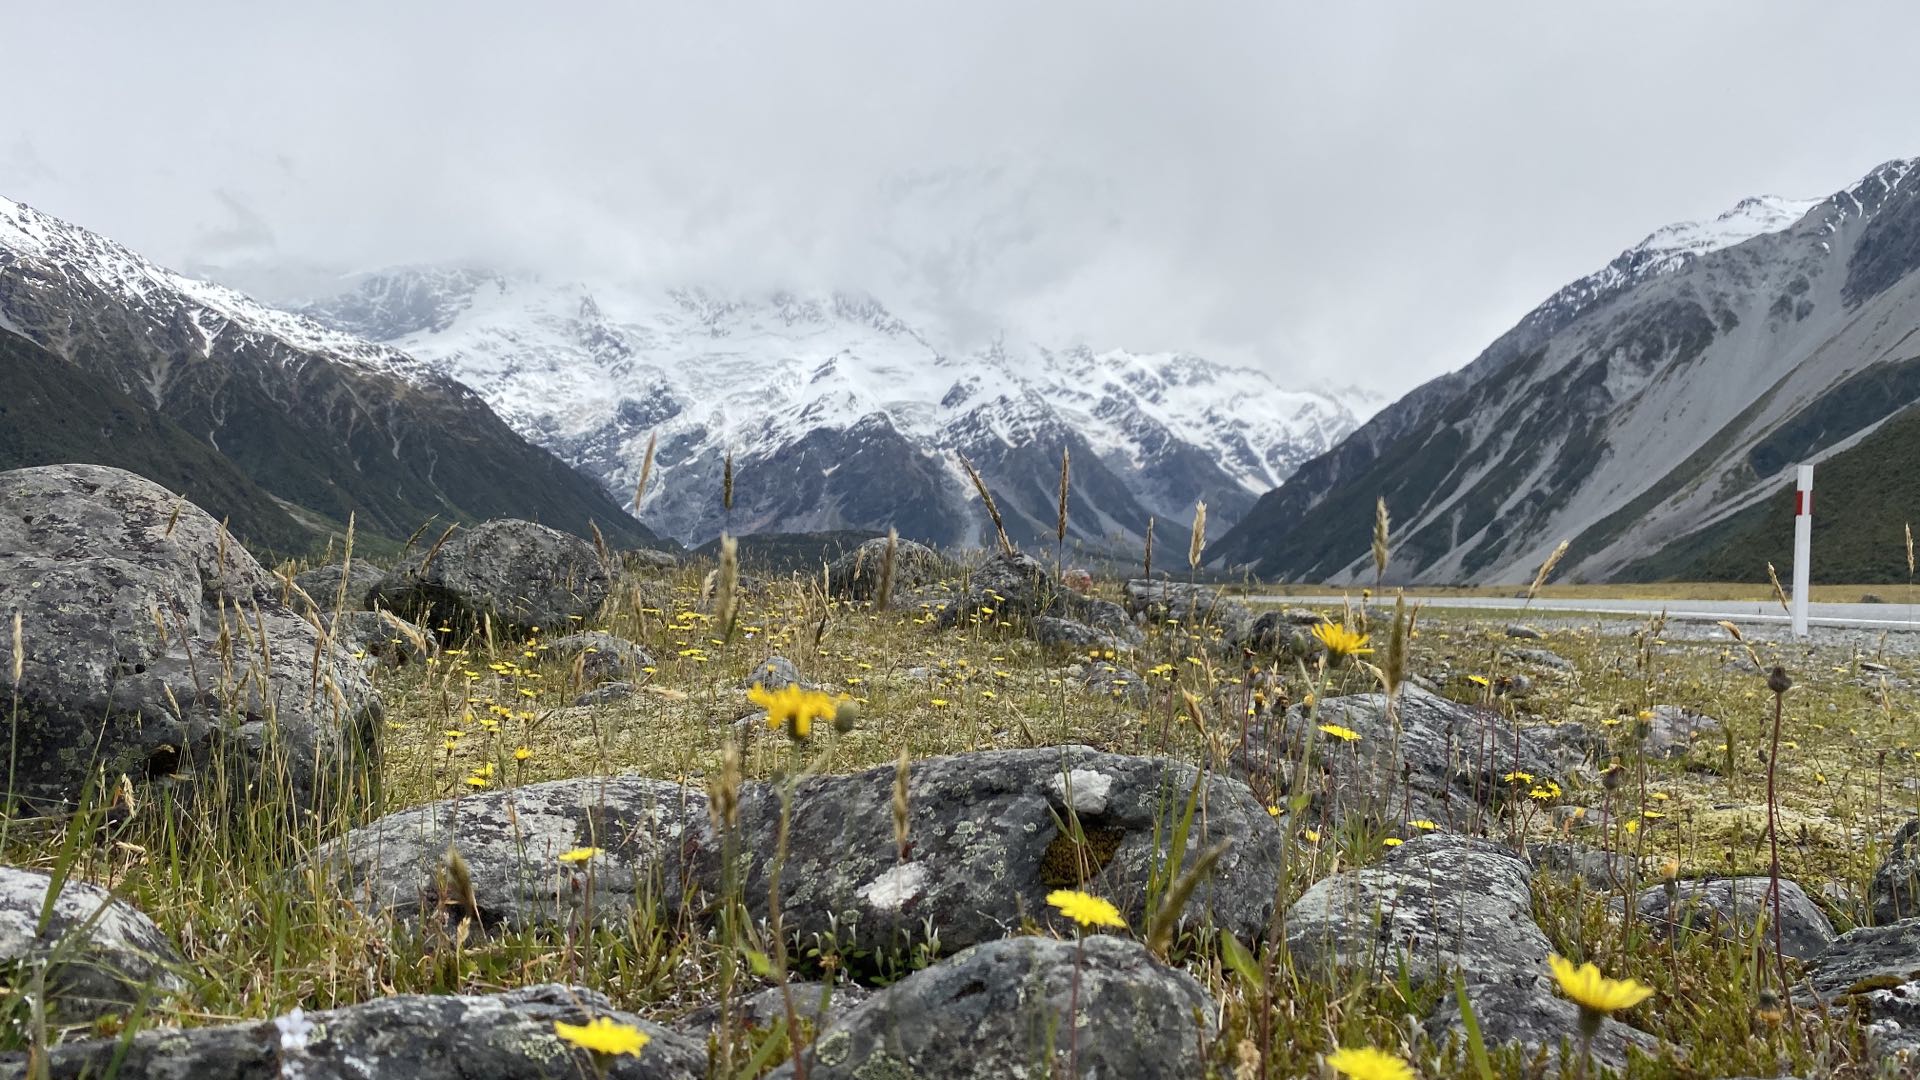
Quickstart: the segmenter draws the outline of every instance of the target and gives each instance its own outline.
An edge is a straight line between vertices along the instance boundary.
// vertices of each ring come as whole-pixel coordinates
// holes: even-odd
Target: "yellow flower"
[[[1347,742],[1357,741],[1362,737],[1357,731],[1343,726],[1331,724],[1323,724],[1318,727],[1320,731],[1334,738]]]
[[[1403,1059],[1393,1054],[1372,1047],[1340,1048],[1326,1057],[1326,1063],[1342,1075],[1358,1080],[1413,1080],[1415,1074]]]
[[[574,1025],[556,1021],[554,1025],[556,1036],[569,1043],[598,1055],[638,1055],[650,1041],[650,1036],[634,1027],[603,1016],[595,1018],[585,1025]]]
[[[929,703],[936,708],[947,708],[950,704],[950,700],[941,698],[932,698]]]
[[[1590,962],[1578,966],[1556,954],[1549,954],[1549,965],[1562,993],[1584,1010],[1604,1014],[1638,1005],[1652,995],[1653,990],[1631,979],[1617,980],[1604,977],[1596,966]]]
[[[1103,899],[1080,891],[1062,889],[1048,893],[1047,902],[1083,927],[1101,926],[1119,928],[1125,928],[1127,924],[1113,904]]]
[[[597,847],[580,847],[564,853],[558,856],[559,861],[570,864],[576,864],[585,862],[603,853],[604,849]]]
[[[1430,820],[1421,819],[1410,822],[1413,827],[1428,831],[1436,831],[1439,827],[1436,823]]]
[[[832,721],[839,703],[829,694],[795,685],[790,685],[779,690],[769,691],[757,682],[749,691],[749,700],[767,710],[768,727],[775,728],[785,727],[792,738],[802,740],[809,738],[815,721]]]
[[[1333,656],[1342,657],[1370,654],[1373,650],[1368,648],[1369,636],[1346,628],[1343,624],[1329,623],[1319,623],[1313,627],[1312,634]]]
[[[1476,674],[1471,674],[1466,677],[1469,682],[1482,687],[1489,686],[1489,680],[1484,676]]]
[[[1395,847],[1400,846],[1405,842],[1401,839],[1392,837],[1382,839],[1383,846],[1390,847]]]
[[[518,748],[514,751],[514,756],[517,761],[524,761],[530,758],[533,753],[530,748],[522,746]]]

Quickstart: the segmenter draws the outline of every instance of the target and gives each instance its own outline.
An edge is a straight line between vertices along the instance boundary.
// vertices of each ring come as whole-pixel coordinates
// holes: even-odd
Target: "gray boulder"
[[[624,568],[629,571],[643,573],[657,573],[668,572],[679,568],[681,561],[679,557],[670,552],[656,549],[635,549],[621,552],[620,559]]]
[[[433,634],[388,612],[362,611],[343,611],[336,620],[330,613],[320,615],[321,623],[330,628],[335,640],[366,668],[407,666],[439,655],[441,650],[438,640]]]
[[[1572,671],[1575,666],[1572,662],[1545,648],[1533,648],[1507,647],[1503,650],[1505,655],[1515,661],[1557,671]]]
[[[1823,1000],[1830,1001],[1843,995],[1863,993],[1871,989],[1888,987],[1908,982],[1920,967],[1920,919],[1907,919],[1884,926],[1861,927],[1840,935],[1807,964],[1808,985]]]
[[[547,927],[625,916],[642,897],[662,896],[675,903],[692,877],[690,863],[710,832],[706,795],[668,781],[621,776],[560,780],[443,801],[392,813],[326,844],[310,857],[299,878],[351,901],[368,913],[392,912],[402,918],[443,912],[456,921],[465,916],[460,896],[442,880],[449,845],[458,850],[471,871],[474,906],[483,929]],[[558,857],[579,848],[601,848],[602,853],[583,863],[565,864]]]
[[[573,707],[592,707],[609,704],[631,698],[635,692],[635,686],[630,682],[619,681],[604,684],[576,696],[572,702]]]
[[[369,595],[385,575],[385,571],[371,563],[356,559],[347,564],[333,564],[309,569],[294,576],[293,581],[316,605],[321,612],[333,612],[337,606],[344,611],[366,610]]]
[[[19,713],[0,750],[13,764],[13,792],[35,808],[69,804],[96,775],[167,786],[185,800],[205,777],[226,775],[235,796],[312,808],[338,795],[321,789],[336,776],[358,785],[375,750],[380,702],[359,664],[281,598],[281,583],[224,532],[210,516],[160,486],[127,471],[91,465],[62,465],[0,472],[0,625],[21,617],[25,641],[23,674],[16,685],[9,664],[0,665],[0,701],[18,701]]]
[[[1053,611],[1068,592],[1039,560],[1024,553],[995,552],[965,575],[962,589],[956,598],[938,612],[937,626],[947,628],[962,625],[976,618],[991,622],[1004,621],[1018,623]]]
[[[1920,817],[1904,823],[1895,831],[1869,885],[1868,896],[1869,910],[1874,923],[1883,925],[1920,914]]]
[[[30,985],[26,975],[46,964],[47,1013],[54,1024],[78,1024],[106,1015],[123,1014],[143,997],[158,998],[187,987],[178,973],[184,966],[174,946],[148,917],[95,885],[69,880],[63,884],[44,929],[40,921],[52,880],[46,873],[0,866],[0,965],[10,973],[6,981],[21,993]]]
[[[1150,695],[1146,684],[1139,674],[1130,669],[1103,660],[1087,664],[1081,676],[1081,684],[1088,693],[1118,701],[1137,707],[1143,707],[1148,703]]]
[[[412,552],[404,563],[386,575],[368,598],[375,604],[436,629],[446,624],[458,631],[474,630],[485,620],[501,632],[526,633],[536,627],[555,636],[573,631],[579,622],[592,617],[610,592],[610,572],[593,546],[582,539],[533,522],[504,518],[455,532],[445,543]]]
[[[771,656],[761,663],[741,681],[741,686],[749,688],[757,684],[768,690],[777,690],[803,683],[797,667],[793,662],[782,656]]]
[[[1525,981],[1469,984],[1467,994],[1487,1048],[1519,1044],[1531,1058],[1543,1052],[1551,1068],[1564,1074],[1567,1069],[1575,1069],[1580,1048],[1577,1034],[1579,1007],[1553,991],[1550,977]],[[1658,1038],[1611,1018],[1604,1020],[1590,1048],[1594,1060],[1611,1069],[1625,1069],[1630,1050],[1652,1059],[1667,1050]],[[1468,1041],[1457,998],[1451,993],[1425,1021],[1425,1034],[1436,1042],[1463,1051]]]
[[[1673,760],[1687,755],[1695,741],[1704,737],[1717,735],[1723,730],[1720,721],[1708,715],[1684,706],[1657,705],[1650,710],[1652,717],[1646,721],[1646,733],[1642,741],[1642,748],[1649,758],[1656,760]]]
[[[1459,969],[1472,981],[1527,985],[1546,969],[1550,943],[1532,918],[1529,866],[1511,852],[1489,841],[1446,834],[1432,834],[1405,841],[1376,866],[1340,872],[1313,884],[1286,912],[1285,937],[1302,973],[1310,975],[1357,971],[1393,974],[1403,963],[1414,981],[1447,980]]]
[[[1162,759],[1105,754],[1080,745],[935,757],[912,764],[908,780],[909,853],[903,862],[896,852],[892,803],[895,770],[891,765],[851,775],[804,778],[793,792],[788,861],[781,878],[782,924],[801,938],[835,932],[843,946],[885,951],[938,939],[940,951],[949,952],[1007,935],[1028,918],[1059,924],[1045,901],[1051,890],[1083,886],[1115,903],[1133,925],[1143,924],[1148,879],[1167,858],[1169,839],[1196,783],[1194,767]],[[1250,941],[1264,931],[1271,909],[1281,850],[1279,829],[1263,806],[1239,782],[1213,775],[1203,784],[1184,863],[1218,840],[1233,843],[1189,901],[1188,920],[1208,919]],[[742,792],[738,849],[751,854],[743,888],[750,909],[764,917],[780,815],[778,792],[767,785],[750,785]],[[1076,819],[1085,844],[1073,841],[1068,821]]]
[[[827,573],[829,589],[832,595],[858,601],[868,601],[876,599],[888,541],[883,537],[866,541],[829,564]],[[928,546],[901,538],[896,545],[891,597],[896,602],[911,590],[932,585],[953,574],[953,565]]]
[[[583,987],[541,985],[489,996],[398,995],[351,1007],[226,1026],[140,1032],[130,1040],[102,1039],[59,1045],[50,1052],[50,1080],[116,1075],[122,1080],[391,1080],[569,1080],[598,1075],[619,1080],[704,1080],[709,1065],[704,1043],[614,1009],[603,994]],[[611,1057],[607,1072],[599,1075],[591,1055],[559,1040],[555,1022],[579,1024],[603,1016],[639,1029],[651,1038],[638,1055]],[[24,1054],[0,1055],[0,1066],[24,1067]]]
[[[1108,635],[1120,642],[1137,647],[1145,642],[1145,635],[1133,618],[1122,606],[1111,601],[1088,597],[1075,593],[1069,593],[1062,597],[1064,611],[1073,619],[1097,631]]]
[[[581,658],[581,671],[586,684],[590,685],[614,679],[645,679],[645,669],[654,666],[655,660],[646,650],[630,641],[597,630],[568,635],[545,643],[547,657],[570,664]]]
[[[1667,931],[1686,929],[1707,932],[1732,940],[1750,939],[1758,922],[1771,914],[1769,877],[1744,877],[1679,881],[1643,889],[1636,897],[1636,911],[1653,927]],[[1783,878],[1780,883],[1780,931],[1782,952],[1795,959],[1810,960],[1834,941],[1834,931],[1827,917],[1797,883]],[[1763,938],[1770,948],[1774,937],[1770,919]]]
[[[1125,606],[1131,612],[1144,615],[1149,622],[1174,622],[1189,626],[1210,625],[1221,628],[1228,643],[1237,644],[1246,639],[1254,627],[1255,617],[1246,606],[1223,596],[1215,590],[1207,587],[1161,579],[1132,579],[1125,586]]]
[[[1516,623],[1507,625],[1504,631],[1506,637],[1521,640],[1541,640],[1545,637],[1538,629],[1522,624]]]
[[[1464,830],[1485,817],[1487,808],[1511,796],[1524,798],[1526,789],[1504,779],[1516,770],[1543,779],[1556,774],[1548,743],[1536,729],[1518,729],[1492,709],[1458,703],[1409,684],[1401,690],[1397,704],[1398,737],[1382,693],[1331,698],[1323,702],[1310,726],[1305,705],[1296,705],[1281,716],[1253,719],[1232,758],[1235,771],[1258,792],[1279,794],[1291,791],[1290,774],[1308,730],[1326,726],[1349,729],[1360,737],[1348,742],[1316,729],[1312,774],[1307,784],[1315,805],[1309,816],[1339,820],[1358,814],[1394,830],[1404,828],[1406,818],[1431,820],[1450,830]],[[1401,790],[1403,774],[1411,790]]]
[[[1138,943],[1095,933],[1079,943],[1023,936],[982,944],[888,987],[826,1029],[804,1053],[807,1075],[815,1080],[870,1080],[895,1077],[922,1080],[1001,1080],[1005,1077],[1074,1075],[1116,1080],[1203,1076],[1208,1072],[1205,1048],[1214,1036],[1215,1004],[1189,974],[1160,964]],[[796,1075],[790,1062],[769,1074],[776,1079]]]
[[[1045,647],[1061,649],[1082,654],[1109,651],[1117,653],[1130,652],[1132,647],[1111,635],[1074,620],[1049,616],[1043,616],[1032,621],[1031,634],[1036,642]]]
[[[871,990],[852,983],[831,986],[812,982],[794,982],[784,989],[778,986],[766,987],[734,1001],[731,1009],[733,1026],[768,1031],[787,1018],[788,1000],[790,996],[794,1015],[816,1032],[843,1017],[871,996]],[[679,1029],[703,1036],[719,1027],[723,1014],[722,1004],[715,1002],[696,1009],[675,1023]]]

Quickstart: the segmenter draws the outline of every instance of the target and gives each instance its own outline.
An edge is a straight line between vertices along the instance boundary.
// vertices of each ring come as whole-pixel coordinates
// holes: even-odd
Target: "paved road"
[[[1561,614],[1604,614],[1644,618],[1664,611],[1675,621],[1732,621],[1738,625],[1790,623],[1777,602],[1619,599],[1536,599],[1526,608],[1531,612]],[[1879,631],[1920,631],[1920,605],[1839,603],[1810,603],[1809,625]],[[1420,597],[1424,606],[1519,611],[1525,602],[1517,598],[1485,597]],[[1254,602],[1316,606],[1340,605],[1344,599],[1338,595],[1292,597],[1252,595],[1246,598]]]

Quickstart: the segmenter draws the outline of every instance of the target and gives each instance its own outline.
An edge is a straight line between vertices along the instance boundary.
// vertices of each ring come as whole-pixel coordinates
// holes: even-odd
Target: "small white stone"
[[[1064,777],[1056,775],[1051,778],[1051,786],[1055,795],[1075,813],[1093,815],[1103,813],[1106,809],[1113,778],[1097,771],[1085,769],[1073,769]]]
[[[899,911],[905,904],[919,896],[927,876],[924,863],[904,863],[893,867],[858,890],[857,895],[873,908],[883,911]]]

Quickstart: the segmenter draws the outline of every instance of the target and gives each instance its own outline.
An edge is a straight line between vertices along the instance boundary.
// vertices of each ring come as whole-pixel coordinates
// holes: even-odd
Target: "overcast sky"
[[[19,0],[0,19],[7,103],[0,125],[0,192],[94,228],[172,264],[222,265],[256,282],[262,265],[343,270],[419,261],[480,260],[561,275],[745,290],[851,288],[945,319],[958,337],[1005,327],[1018,335],[1133,349],[1189,349],[1267,367],[1291,381],[1357,383],[1394,393],[1461,364],[1543,298],[1666,222],[1713,216],[1747,194],[1827,195],[1887,159],[1920,155],[1912,71],[1920,4],[1748,0],[1567,3],[1015,2],[548,3],[424,0],[308,3]]]

